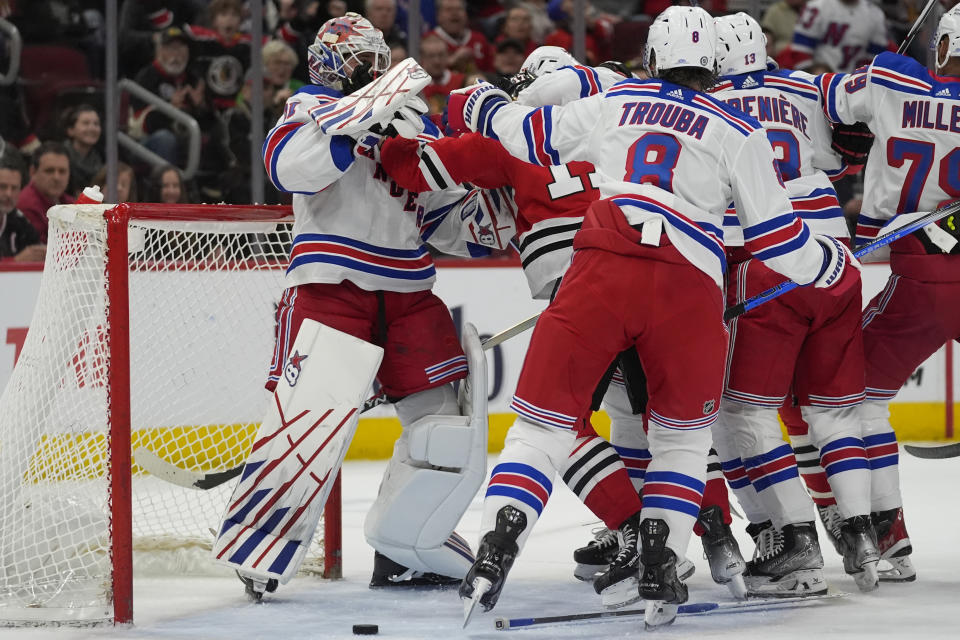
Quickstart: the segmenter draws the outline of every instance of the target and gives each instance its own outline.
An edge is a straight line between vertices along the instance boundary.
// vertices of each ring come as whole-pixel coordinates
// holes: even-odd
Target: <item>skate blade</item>
[[[578,580],[591,583],[594,582],[598,574],[600,574],[607,569],[608,565],[600,565],[578,564],[574,571],[574,577]]]
[[[774,582],[761,577],[757,580],[753,580],[749,577],[744,578],[747,588],[749,597],[771,597],[775,598],[817,596],[826,594],[828,588],[821,569],[795,571]]]
[[[629,578],[608,587],[601,592],[601,602],[604,607],[608,609],[615,609],[623,607],[636,602],[640,600],[639,585],[639,580],[636,578]]]
[[[492,583],[487,578],[477,577],[473,583],[473,594],[469,599],[465,599],[463,604],[464,608],[464,616],[462,628],[466,628],[472,618],[481,599],[492,587]]]
[[[730,578],[730,580],[725,584],[735,599],[740,600],[744,600],[747,598],[748,594],[747,588],[743,577],[740,573]]]
[[[645,629],[652,630],[664,626],[672,624],[677,616],[679,604],[668,604],[662,601],[647,601],[644,614]]]
[[[878,569],[878,575],[881,582],[899,583],[916,581],[917,575],[911,561],[908,556],[896,558],[886,558],[881,560],[881,564],[888,565]]]

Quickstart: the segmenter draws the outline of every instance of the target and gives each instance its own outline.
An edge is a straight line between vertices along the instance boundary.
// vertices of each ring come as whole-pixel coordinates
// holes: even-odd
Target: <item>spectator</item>
[[[116,204],[127,202],[138,202],[137,195],[137,182],[135,173],[131,167],[125,163],[119,162],[117,168],[117,193]],[[108,192],[106,181],[107,166],[103,166],[93,180],[93,184],[98,185],[105,196]]]
[[[478,70],[486,72],[492,70],[493,48],[482,33],[469,29],[465,0],[439,0],[437,7],[437,26],[428,34],[438,37],[446,44],[450,55],[448,64],[450,68],[464,73]]]
[[[524,44],[519,41],[511,39],[506,39],[498,42],[496,46],[496,52],[494,58],[494,69],[492,73],[488,75],[490,81],[499,86],[505,86],[502,81],[507,81],[519,71],[526,57]]]
[[[22,161],[14,156],[9,150],[0,157],[0,258],[13,258],[18,261],[26,261],[35,262],[44,260],[46,248],[41,242],[39,234],[30,222],[17,207],[18,198],[21,192],[24,170]]]
[[[262,53],[265,75],[268,76],[275,90],[273,97],[275,103],[279,102],[281,109],[286,100],[305,84],[292,76],[298,62],[298,56],[291,46],[279,40],[273,40],[266,43],[262,49]]]
[[[363,14],[371,23],[376,28],[380,29],[383,34],[384,40],[388,42],[395,41],[406,41],[407,35],[396,25],[397,9],[396,0],[366,0],[364,4],[364,10]]]
[[[804,8],[807,0],[780,0],[770,5],[762,17],[761,24],[764,29],[772,32],[774,36],[773,47],[774,55],[778,55],[792,42],[795,26],[800,14]]]
[[[452,71],[448,68],[449,52],[445,42],[436,36],[428,36],[421,41],[421,57],[420,64],[431,77],[431,83],[423,89],[422,94],[430,109],[429,114],[443,113],[449,93],[464,86],[465,74],[457,71]]]
[[[184,32],[176,27],[170,27],[160,34],[156,48],[154,61],[138,72],[135,81],[149,91],[168,101],[171,105],[196,119],[205,131],[213,117],[205,98],[204,81],[189,70],[189,40]],[[185,133],[177,131],[172,120],[149,104],[131,96],[131,115],[129,125],[129,134],[168,162],[177,164],[179,156],[178,150],[184,141]]]
[[[405,44],[400,41],[395,41],[391,42],[388,42],[391,54],[391,62],[390,67],[391,69],[400,62],[404,61],[408,56],[408,52]]]
[[[71,204],[75,199],[66,193],[70,176],[70,163],[68,153],[60,142],[45,142],[39,146],[33,155],[30,168],[30,182],[22,189],[17,200],[17,206],[38,233],[41,243],[46,243],[48,228],[47,210],[57,204]]]
[[[153,199],[158,202],[168,204],[187,203],[191,201],[189,188],[180,170],[172,165],[164,165],[156,169],[153,173],[152,185],[154,190]]]
[[[595,10],[592,4],[588,2],[586,6],[585,22],[587,30],[585,37],[586,58],[588,63],[594,65],[611,58],[609,44],[613,36],[614,24],[619,20],[616,16],[600,13]],[[574,4],[573,0],[550,0],[548,7],[549,15],[556,25],[556,29],[548,35],[544,41],[545,45],[560,47],[573,52],[573,38],[571,26]]]
[[[91,180],[103,165],[103,159],[96,147],[101,137],[101,124],[99,114],[95,108],[88,104],[82,104],[68,111],[65,128],[67,139],[64,144],[70,159],[70,180],[68,191],[74,198],[86,187],[92,184]]]
[[[556,26],[552,17],[549,13],[549,3],[545,0],[525,0],[516,4],[526,9],[529,13],[531,17],[531,35],[534,41],[538,43],[543,43],[548,34],[554,31]]]
[[[242,88],[244,75],[250,64],[250,35],[239,31],[242,20],[243,8],[240,0],[211,0],[208,6],[208,26],[187,25],[184,30],[191,40],[191,56],[198,72],[203,77],[209,103],[215,111],[224,111],[234,105],[236,97]]]
[[[133,75],[141,68],[149,63],[154,54],[154,47],[158,34],[171,27],[182,27],[197,20],[199,4],[196,0],[139,0],[121,2],[118,23],[119,45],[119,63],[121,75],[128,77]]]
[[[500,35],[496,39],[497,42],[506,39],[514,39],[519,41],[525,46],[525,56],[531,54],[538,44],[532,39],[532,20],[530,12],[525,8],[521,6],[517,6],[510,9],[507,13],[502,26]]]

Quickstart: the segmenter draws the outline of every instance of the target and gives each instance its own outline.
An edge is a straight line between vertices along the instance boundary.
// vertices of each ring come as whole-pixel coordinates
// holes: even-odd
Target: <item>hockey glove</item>
[[[861,265],[845,245],[833,237],[824,235],[814,235],[816,240],[822,248],[824,253],[824,266],[814,283],[815,287],[825,289],[834,296],[841,296],[853,287],[859,285],[859,272]]]
[[[840,123],[833,125],[833,129],[831,146],[854,171],[854,173],[864,166],[875,137],[864,122],[858,122],[850,125]]]
[[[484,134],[488,131],[492,115],[502,106],[510,101],[509,94],[489,83],[481,83],[450,92],[448,104],[448,125],[455,130],[479,131]]]
[[[357,143],[354,149],[355,153],[369,157],[375,158],[374,150],[383,138],[397,136],[412,139],[416,139],[418,135],[424,131],[425,125],[422,117],[428,110],[426,103],[419,97],[414,96],[407,101],[405,105],[396,111],[390,119],[382,123],[375,124],[367,131],[355,135]]]

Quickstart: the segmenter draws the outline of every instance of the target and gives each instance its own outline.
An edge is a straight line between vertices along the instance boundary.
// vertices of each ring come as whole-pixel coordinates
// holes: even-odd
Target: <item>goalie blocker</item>
[[[274,395],[274,408],[261,426],[242,475],[230,501],[212,553],[217,562],[232,567],[254,584],[266,586],[271,579],[286,584],[297,572],[357,425],[358,411],[376,375],[383,353],[381,348],[311,320],[304,319]],[[427,416],[416,422],[401,436],[375,503],[367,517],[365,532],[369,543],[386,556],[415,569],[463,577],[473,560],[468,544],[452,531],[482,483],[485,473],[487,429],[485,360],[476,329],[467,323],[462,334],[470,371],[460,390],[461,416]]]

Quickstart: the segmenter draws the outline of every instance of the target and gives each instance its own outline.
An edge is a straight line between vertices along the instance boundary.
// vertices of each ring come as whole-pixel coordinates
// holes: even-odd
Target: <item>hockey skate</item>
[[[396,587],[402,588],[409,587],[435,589],[443,589],[460,583],[460,579],[429,572],[420,572],[406,567],[375,551],[373,571],[369,585],[370,589]]]
[[[278,580],[274,579],[263,580],[259,578],[244,575],[238,569],[236,573],[238,577],[245,586],[245,592],[248,598],[254,602],[260,602],[264,593],[271,593],[275,592],[278,586]]]
[[[753,596],[777,597],[817,595],[826,593],[827,587],[823,574],[823,562],[813,522],[785,525],[781,531],[769,524],[758,531],[755,527],[757,547],[753,560],[748,563],[743,575],[748,593]]]
[[[868,515],[852,516],[844,520],[840,529],[844,569],[847,574],[852,576],[862,592],[869,592],[878,588],[878,565],[880,554],[874,539],[876,535]]]
[[[603,606],[609,608],[617,608],[633,603],[640,599],[639,588],[640,562],[637,548],[640,513],[638,512],[621,524],[617,532],[619,553],[610,564],[608,569],[594,580],[594,589],[600,595]]]
[[[705,556],[709,562],[712,578],[718,584],[726,585],[736,599],[746,599],[747,592],[743,577],[746,564],[730,528],[723,520],[722,510],[719,506],[713,505],[700,511],[698,520],[704,532],[701,538]]]
[[[879,580],[885,582],[910,582],[916,580],[916,571],[910,558],[912,551],[912,546],[906,530],[902,509],[900,508],[871,513],[871,518],[877,534],[878,548],[881,554],[881,564],[885,565],[879,569]]]
[[[595,580],[599,574],[607,570],[608,567],[616,558],[620,550],[617,531],[604,527],[593,531],[594,539],[586,545],[575,550],[573,554],[574,560],[577,564],[574,571],[574,576],[579,580],[591,582]]]
[[[640,594],[647,602],[645,613],[645,627],[649,629],[671,624],[677,615],[679,605],[687,601],[688,591],[686,586],[677,575],[677,557],[673,550],[666,547],[669,530],[668,525],[661,519],[646,518],[640,524],[640,536],[642,572],[639,587]]]
[[[843,551],[840,533],[840,528],[843,523],[843,519],[836,504],[825,506],[816,506],[824,530],[836,551],[842,557]]]
[[[459,595],[464,601],[464,617],[463,628],[467,626],[478,604],[486,611],[491,610],[496,604],[508,573],[518,553],[517,539],[527,526],[527,519],[524,513],[512,506],[508,505],[501,508],[497,513],[495,529],[485,534],[481,541],[475,561],[460,586]]]

